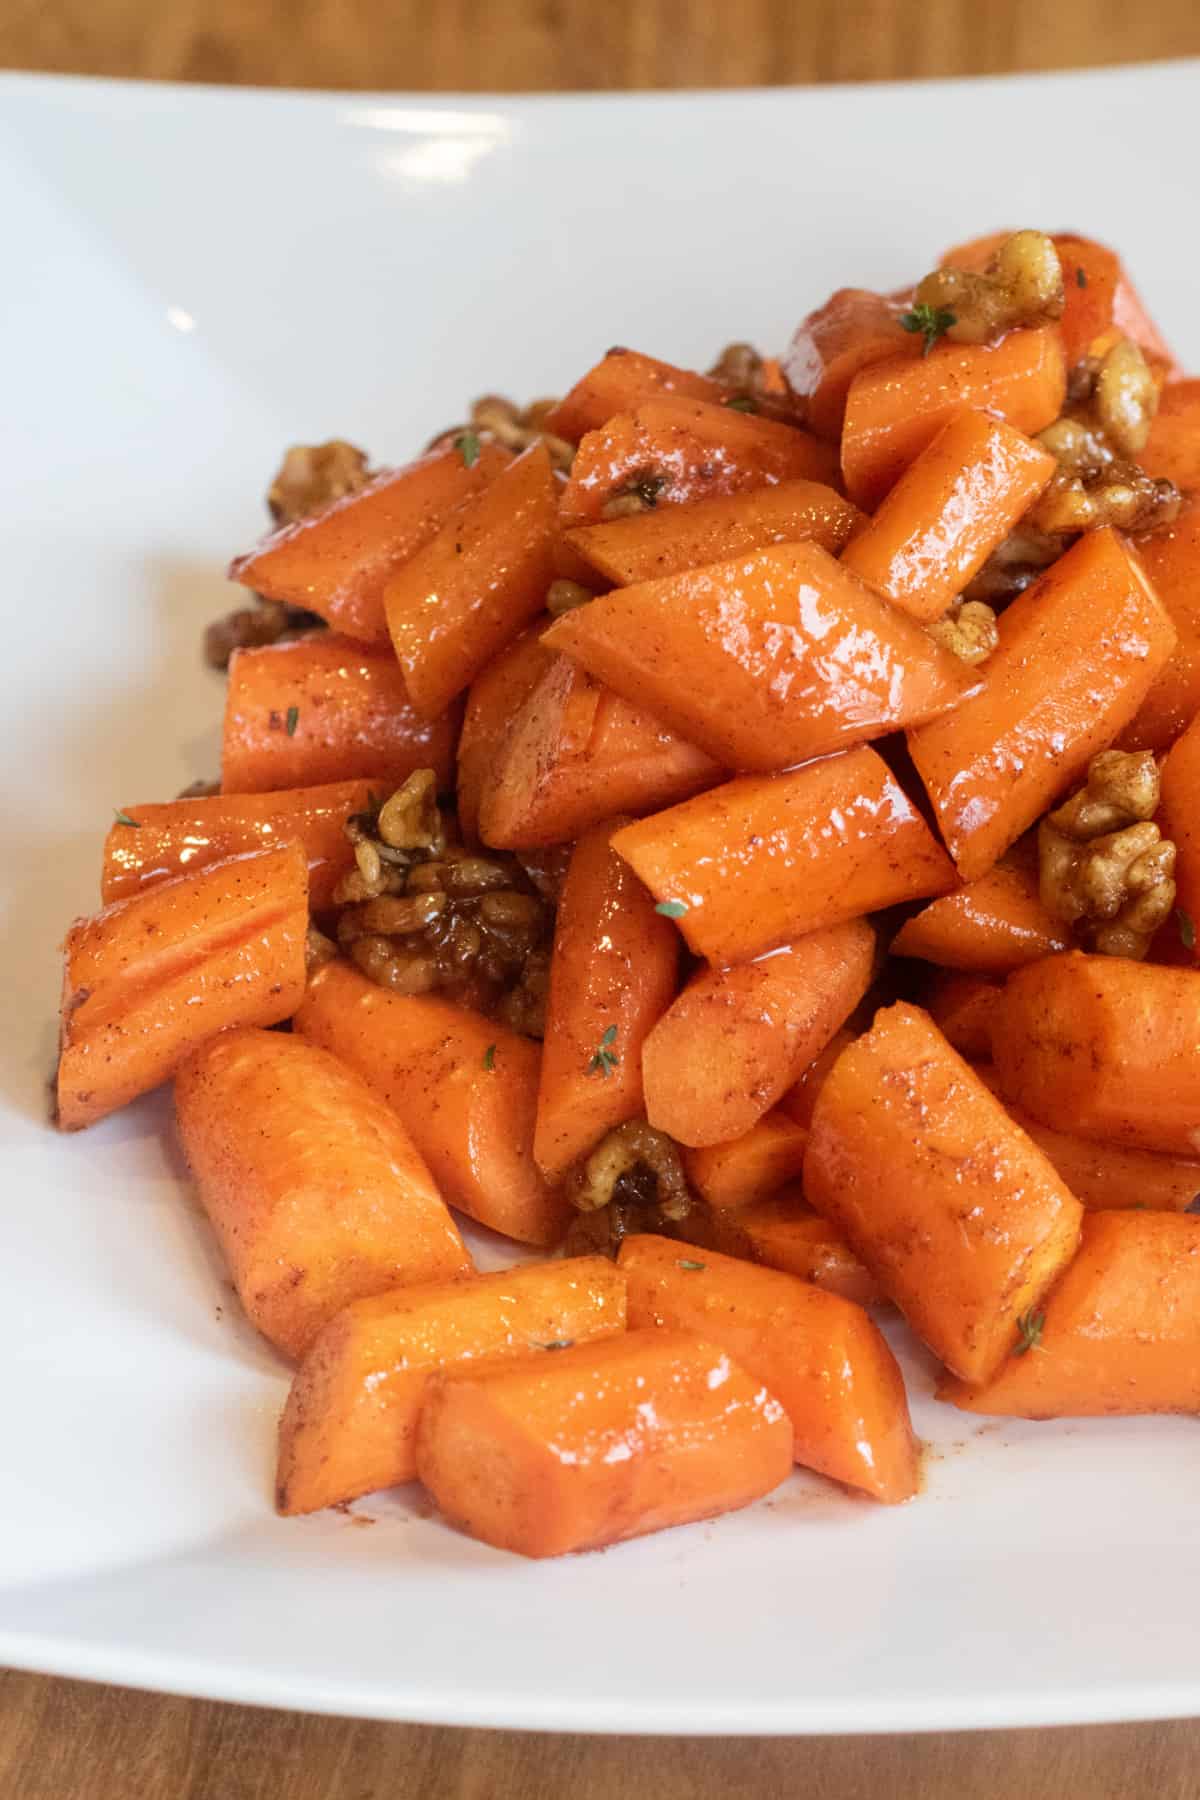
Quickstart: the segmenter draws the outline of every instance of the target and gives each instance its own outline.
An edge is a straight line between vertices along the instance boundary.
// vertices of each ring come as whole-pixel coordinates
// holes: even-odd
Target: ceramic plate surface
[[[925,1495],[903,1510],[874,1509],[801,1474],[746,1514],[543,1566],[489,1552],[423,1515],[408,1492],[359,1504],[370,1530],[337,1513],[284,1523],[270,1511],[273,1434],[287,1371],[243,1324],[182,1178],[161,1096],[70,1140],[46,1127],[61,935],[69,917],[94,908],[101,839],[113,810],[216,772],[221,681],[199,665],[201,625],[230,604],[221,568],[261,530],[261,492],[284,444],[341,434],[398,461],[488,389],[524,396],[559,391],[613,342],[702,366],[731,337],[779,348],[798,317],[838,284],[893,288],[924,270],[944,244],[1006,224],[1075,228],[1120,245],[1166,335],[1200,367],[1200,259],[1177,223],[1193,215],[1199,64],[1109,74],[816,91],[557,99],[293,96],[7,78],[1,83],[0,518],[5,623],[0,755],[4,866],[2,1108],[0,1657],[22,1666],[237,1700],[466,1725],[684,1732],[871,1731],[1165,1716],[1200,1711],[1199,1435],[1194,1420],[994,1424],[933,1405],[931,1362],[905,1350],[917,1427],[931,1444]],[[1101,179],[1080,152],[1101,140]]]

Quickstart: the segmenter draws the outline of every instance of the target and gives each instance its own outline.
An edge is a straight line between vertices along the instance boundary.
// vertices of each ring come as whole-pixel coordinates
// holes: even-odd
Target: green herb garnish
[[[495,1065],[496,1044],[492,1043],[485,1050],[482,1061],[483,1068],[487,1071],[493,1070]]]
[[[1087,288],[1088,283],[1086,272],[1082,266],[1077,266],[1075,274],[1076,285],[1081,289]]]
[[[1196,924],[1191,915],[1183,908],[1176,908],[1176,917],[1179,933],[1183,946],[1190,951],[1195,949],[1197,940]]]
[[[689,907],[687,903],[677,900],[668,900],[657,903],[654,910],[658,914],[669,919],[679,919],[689,911]]]
[[[481,451],[480,438],[474,430],[461,432],[453,441],[453,446],[459,453],[465,467],[470,468],[478,461]]]
[[[933,346],[957,321],[956,313],[948,309],[935,307],[925,303],[918,303],[908,312],[901,316],[899,323],[908,332],[923,335],[924,342],[922,354],[927,357]]]
[[[1032,1350],[1040,1347],[1045,1321],[1045,1312],[1032,1310],[1018,1317],[1016,1321],[1019,1336],[1013,1351],[1013,1355],[1023,1355]]]
[[[758,409],[756,400],[751,395],[736,395],[725,402],[726,409],[751,414],[757,413]]]
[[[600,1073],[607,1080],[620,1059],[610,1048],[617,1038],[617,1025],[609,1026],[602,1035],[598,1048],[592,1057],[587,1070],[588,1074]]]
[[[134,828],[140,828],[141,822],[135,819],[123,811],[117,809],[114,814],[115,822],[122,826]]]
[[[685,1259],[680,1259],[677,1263],[678,1269],[689,1272],[697,1272],[702,1271],[706,1268],[706,1264],[702,1261]]]
[[[285,724],[286,733],[290,737],[295,735],[299,719],[299,707],[293,704],[287,710]]]

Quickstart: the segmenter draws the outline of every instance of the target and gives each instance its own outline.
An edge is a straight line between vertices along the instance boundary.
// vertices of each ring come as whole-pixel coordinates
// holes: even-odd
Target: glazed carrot
[[[723,773],[709,757],[642,710],[624,701],[569,658],[558,656],[542,676],[517,715],[484,780],[479,803],[479,830],[484,842],[498,848],[527,848],[570,841],[593,825],[617,813],[639,815],[669,805],[719,781]]]
[[[784,1479],[791,1465],[791,1427],[779,1403],[720,1349],[689,1333],[645,1331],[478,1371],[434,1377],[425,1399],[417,1434],[417,1472],[447,1519],[491,1546],[538,1558],[584,1550],[734,1510],[768,1493]]]
[[[1153,365],[1157,363],[1165,372],[1177,368],[1173,353],[1150,318],[1119,257],[1104,245],[1072,234],[1056,234],[1054,240],[1063,270],[1066,305],[1060,327],[1068,361],[1072,365],[1087,356],[1102,356],[1119,338],[1130,337],[1141,347]]]
[[[1200,377],[1171,383],[1163,390],[1147,443],[1138,460],[1152,477],[1170,480],[1186,491],[1200,489]]]
[[[315,973],[294,1022],[294,1030],[337,1055],[378,1090],[399,1115],[447,1201],[490,1228],[522,1243],[554,1244],[565,1231],[570,1208],[546,1186],[533,1161],[532,1146],[540,1059],[538,1045],[480,1014],[433,997],[401,995],[379,988],[346,963],[330,962]]]
[[[559,506],[563,530],[599,521],[609,501],[636,490],[651,505],[686,504],[796,479],[828,482],[836,473],[836,459],[829,447],[806,432],[778,422],[703,401],[668,397],[647,402],[630,413],[616,414],[601,430],[589,432],[581,443]]]
[[[458,747],[456,802],[459,827],[468,842],[478,841],[480,796],[506,741],[518,712],[554,658],[538,641],[546,620],[537,620],[502,652],[474,679],[468,694]]]
[[[841,563],[901,609],[924,621],[944,614],[1046,486],[1058,465],[1049,453],[998,418],[980,411],[963,411],[950,419],[898,479],[871,521],[844,550]]]
[[[732,1140],[683,1151],[683,1163],[689,1186],[712,1208],[737,1208],[764,1199],[801,1174],[808,1132],[780,1110],[763,1113],[747,1131]]]
[[[931,1017],[953,1048],[969,1061],[987,1061],[992,1055],[992,1027],[1003,987],[1000,982],[981,975],[943,972],[939,970],[933,976],[924,994],[924,1004]]]
[[[1161,823],[1164,836],[1174,841],[1177,847],[1176,875],[1178,908],[1177,919],[1182,926],[1183,948],[1195,958],[1200,954],[1200,809],[1196,801],[1200,793],[1200,718],[1200,713],[1168,753],[1163,766],[1161,782]]]
[[[1065,395],[1066,367],[1061,338],[1055,327],[1014,330],[993,346],[960,345],[944,340],[934,345],[929,355],[876,362],[854,376],[848,392],[841,447],[842,469],[848,495],[858,504],[872,511],[943,427],[965,407],[992,412],[1019,431],[1034,436],[1060,415]]]
[[[510,462],[508,451],[486,442],[469,466],[457,447],[432,451],[401,469],[385,471],[363,488],[313,515],[270,534],[251,552],[233,560],[228,576],[269,598],[314,611],[351,638],[386,646],[387,635],[382,596],[388,578],[431,538],[460,504],[487,485]]]
[[[865,920],[852,920],[812,933],[755,962],[699,972],[649,1032],[642,1053],[646,1116],[651,1124],[689,1147],[719,1144],[746,1133],[815,1060],[865,993],[874,970],[875,932]]]
[[[745,776],[616,833],[612,846],[628,860],[659,902],[686,908],[677,921],[691,949],[718,965],[748,960],[807,933],[909,899],[947,891],[955,883],[951,865],[886,764],[872,749],[863,746],[776,776]]]
[[[545,645],[570,655],[635,706],[644,707],[728,768],[769,772],[874,738],[903,725],[940,716],[978,685],[960,659],[935,644],[920,625],[883,601],[814,542],[769,547],[738,558],[616,591],[563,615],[543,636]]]
[[[826,1077],[843,1050],[853,1041],[856,1033],[844,1026],[836,1032],[822,1051],[813,1059],[794,1084],[779,1100],[779,1110],[807,1129],[810,1125],[817,1095]]]
[[[57,1078],[58,1124],[69,1131],[92,1123],[170,1078],[187,1054],[209,1038],[233,1026],[268,1026],[290,1017],[304,996],[307,917],[307,859],[299,842],[278,849],[225,859],[198,872],[169,878],[73,925],[65,939],[60,1058]]]
[[[626,1238],[617,1261],[626,1278],[629,1325],[703,1331],[767,1387],[785,1407],[795,1432],[795,1460],[887,1502],[905,1501],[917,1491],[917,1459],[903,1383],[898,1366],[878,1329],[859,1306],[789,1275],[707,1251],[703,1258],[681,1257],[678,1242],[651,1235]]]
[[[1023,862],[1000,863],[948,895],[935,900],[903,925],[891,944],[893,954],[918,958],[944,968],[979,974],[999,975],[1071,945],[1070,933],[1041,903],[1035,869]]]
[[[617,346],[606,353],[543,418],[543,429],[576,444],[586,433],[599,429],[617,414],[632,412],[648,401],[667,395],[720,404],[725,394],[718,381],[694,371],[683,369],[636,351]]]
[[[395,1114],[362,1079],[327,1052],[293,1035],[257,1029],[228,1031],[202,1045],[182,1065],[175,1076],[175,1108],[182,1144],[200,1196],[249,1319],[284,1355],[299,1358],[325,1324],[348,1303],[411,1283],[453,1279],[472,1271],[471,1259],[422,1159]]]
[[[1010,1355],[987,1385],[973,1389],[954,1381],[944,1383],[937,1396],[967,1411],[1036,1419],[1200,1411],[1200,1220],[1159,1213],[1095,1213],[1084,1220],[1080,1252],[1027,1330],[1031,1348],[1021,1355]]]
[[[910,753],[935,809],[944,839],[965,882],[987,871],[1005,851],[1128,725],[1174,648],[1175,632],[1135,556],[1110,527],[1087,533],[1006,609],[999,622],[999,646],[983,667],[983,687],[946,718],[916,728],[909,733]]]
[[[1083,1138],[1045,1125],[1004,1097],[995,1070],[982,1065],[977,1072],[1004,1104],[1010,1115],[1042,1150],[1073,1194],[1087,1209],[1104,1210],[1143,1209],[1163,1211],[1185,1211],[1200,1195],[1200,1161]]]
[[[389,634],[413,705],[427,718],[435,718],[542,609],[546,591],[554,575],[553,545],[557,527],[558,486],[544,445],[538,441],[442,526],[439,533],[390,578],[383,597]]]
[[[609,847],[610,824],[592,828],[576,845],[569,864],[557,912],[533,1146],[535,1161],[549,1182],[561,1180],[575,1160],[590,1151],[609,1130],[643,1113],[642,1046],[648,1034],[676,993],[679,940],[669,921],[656,913],[652,899],[632,871]]]
[[[417,768],[434,767],[441,783],[450,784],[459,716],[449,712],[430,722],[417,713],[408,698],[401,674],[390,651],[366,646],[333,632],[321,632],[293,642],[235,651],[230,663],[222,748],[222,793],[233,795],[311,786],[362,777],[374,778],[378,786],[396,787]]]
[[[1122,736],[1121,747],[1164,751],[1174,742],[1200,711],[1200,495],[1188,496],[1176,524],[1140,538],[1139,547],[1145,570],[1177,633],[1176,646],[1131,723]],[[1200,412],[1195,425],[1200,432]]]
[[[121,809],[105,840],[100,895],[105,904],[139,893],[167,877],[193,872],[217,860],[298,840],[308,859],[309,906],[315,912],[327,907],[339,877],[353,864],[353,849],[342,828],[347,817],[368,807],[372,787],[367,780],[354,780],[276,793],[185,798],[165,803],[137,803]]]
[[[1035,1308],[1076,1249],[1082,1210],[1052,1167],[922,1010],[902,1003],[880,1011],[871,1030],[843,1052],[817,1098],[804,1170],[804,1189],[812,1205],[831,1219],[935,1354],[966,1381],[987,1380],[1019,1337],[1017,1320]]]
[[[993,1028],[993,1054],[1003,1094],[1045,1123],[1087,1137],[1188,1157],[1200,1154],[1200,971],[1073,952],[1036,963],[1009,976]]]
[[[850,1248],[842,1234],[804,1200],[801,1182],[792,1183],[771,1196],[742,1207],[720,1211],[712,1215],[716,1249],[798,1277],[864,1307],[883,1300],[878,1283]]]
[[[810,539],[835,555],[866,521],[864,514],[829,487],[813,481],[793,481],[695,503],[689,506],[658,508],[567,532],[567,545],[594,571],[617,587],[652,580],[758,550],[768,545]]]
[[[416,1424],[429,1378],[436,1370],[478,1361],[543,1354],[548,1346],[615,1335],[625,1329],[625,1279],[606,1257],[590,1256],[529,1264],[456,1281],[405,1287],[345,1306],[317,1335],[296,1374],[280,1422],[276,1494],[279,1512],[290,1515],[307,1513],[414,1479]]]
[[[914,358],[921,353],[921,337],[905,331],[899,322],[909,303],[867,291],[849,288],[836,291],[827,302],[804,320],[794,335],[783,363],[792,390],[802,403],[809,427],[820,436],[837,442],[841,434],[848,390],[856,373],[876,362],[895,358]]]

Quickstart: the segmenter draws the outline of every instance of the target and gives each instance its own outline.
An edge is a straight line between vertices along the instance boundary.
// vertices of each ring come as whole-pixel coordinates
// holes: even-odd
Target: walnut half
[[[1154,933],[1170,915],[1175,899],[1175,844],[1163,838],[1152,817],[1159,804],[1159,772],[1152,753],[1109,750],[1092,759],[1086,784],[1041,822],[1038,839],[1040,892],[1043,904],[1056,917],[1073,926],[1097,953],[1140,959],[1146,955]]]

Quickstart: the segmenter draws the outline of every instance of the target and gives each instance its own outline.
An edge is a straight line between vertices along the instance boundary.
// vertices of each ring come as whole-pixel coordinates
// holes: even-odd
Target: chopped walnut
[[[995,651],[999,641],[996,614],[990,606],[978,600],[956,602],[945,616],[928,624],[926,628],[930,636],[943,648],[951,652],[970,665],[981,663]]]
[[[1133,459],[1146,443],[1158,403],[1158,387],[1139,347],[1128,339],[1121,339],[1100,359],[1086,359],[1071,373],[1067,411],[1040,434],[1039,441],[1056,457],[1060,468],[1025,518],[1035,529],[1062,538],[1104,525],[1141,533],[1172,522],[1182,504],[1178,489],[1168,480],[1151,478]]]
[[[1024,520],[999,546],[964,591],[963,599],[1003,605],[1030,586],[1048,566],[1062,554],[1064,542],[1060,536],[1041,533]]]
[[[725,346],[717,360],[707,372],[710,378],[748,397],[754,396],[764,365],[764,358],[750,343],[734,342]]]
[[[1139,959],[1145,956],[1155,931],[1169,918],[1175,901],[1175,844],[1162,836],[1152,817],[1159,804],[1159,772],[1152,753],[1111,751],[1093,757],[1086,784],[1041,822],[1038,837],[1041,899],[1050,913],[1076,928],[1096,952]]]
[[[336,500],[363,487],[371,477],[366,454],[345,440],[331,440],[323,444],[293,446],[288,449],[268,491],[267,504],[273,520],[279,525],[292,523],[310,515]]]
[[[641,1120],[631,1120],[611,1130],[568,1176],[565,1191],[581,1216],[573,1225],[566,1244],[570,1254],[600,1249],[614,1255],[624,1235],[633,1231],[652,1231],[677,1236],[681,1225],[692,1216],[694,1203],[683,1172],[678,1146],[670,1137]]]
[[[198,798],[206,798],[218,796],[221,791],[221,784],[219,780],[212,780],[196,779],[179,792],[176,798],[180,800]]]
[[[1021,230],[1002,243],[984,274],[951,268],[938,269],[925,277],[915,290],[914,304],[954,315],[944,335],[959,343],[984,344],[1012,329],[1044,324],[1061,318],[1066,304],[1060,258],[1051,238],[1034,230]]]
[[[256,604],[236,609],[210,624],[204,633],[204,658],[209,667],[225,671],[235,650],[243,648],[256,648],[289,640],[324,626],[325,622],[315,614],[277,602],[256,598]]]
[[[555,618],[590,602],[594,597],[593,592],[581,584],[571,580],[561,578],[552,581],[547,591],[545,602],[547,611]]]
[[[518,453],[539,441],[543,442],[554,467],[564,473],[569,472],[575,453],[574,445],[544,429],[544,419],[557,402],[551,399],[536,400],[523,409],[504,396],[484,395],[473,403],[468,425],[455,425],[437,434],[430,444],[429,448],[441,448],[451,443],[468,427]]]
[[[307,970],[310,974],[324,964],[336,958],[337,954],[337,946],[315,926],[310,923],[306,935],[305,953]]]

